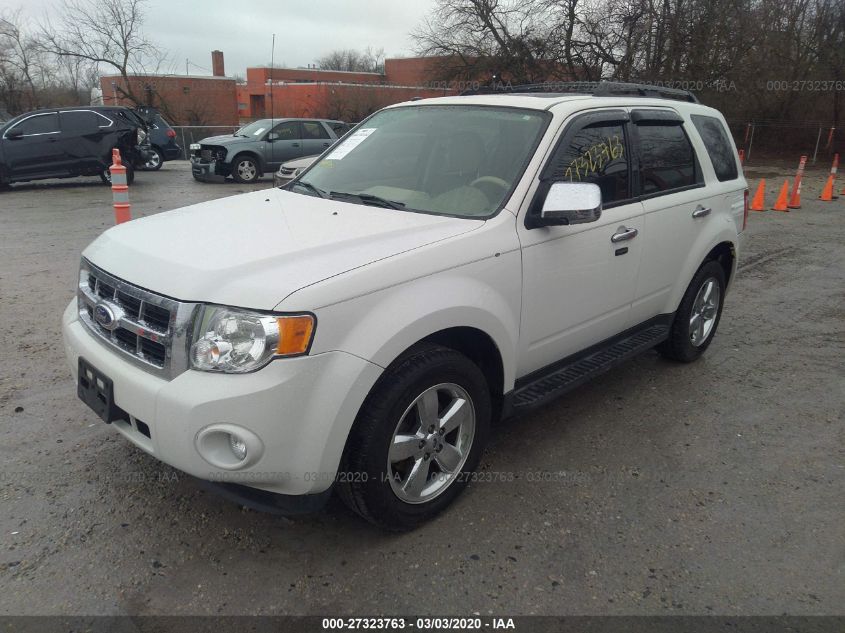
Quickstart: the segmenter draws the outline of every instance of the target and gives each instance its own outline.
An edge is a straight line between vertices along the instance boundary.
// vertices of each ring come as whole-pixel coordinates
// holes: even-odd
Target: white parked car
[[[217,483],[228,495],[290,512],[316,509],[334,489],[362,516],[388,529],[407,529],[435,515],[456,498],[478,464],[493,421],[541,405],[621,361],[650,348],[682,363],[697,359],[713,341],[727,290],[736,272],[740,234],[746,222],[746,183],[723,117],[685,93],[599,84],[593,94],[503,94],[437,98],[391,106],[367,119],[286,190],[262,190],[139,219],[107,230],[83,252],[77,293],[63,317],[65,347],[83,401],[140,449],[189,474]]]
[[[301,173],[315,162],[320,155],[315,156],[310,156],[285,162],[279,168],[274,175],[274,186],[279,187],[287,184],[294,179]]]

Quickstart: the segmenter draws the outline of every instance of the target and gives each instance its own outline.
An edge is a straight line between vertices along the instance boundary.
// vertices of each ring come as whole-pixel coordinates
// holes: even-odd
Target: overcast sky
[[[217,48],[224,52],[227,75],[244,74],[246,67],[264,65],[270,62],[272,33],[276,34],[276,65],[305,66],[331,50],[343,48],[363,49],[370,45],[373,49],[384,48],[387,57],[413,54],[413,43],[409,35],[431,9],[434,0],[149,0],[145,28],[148,37],[170,53],[172,71],[184,74],[186,58],[196,65],[191,67],[191,74],[210,74],[210,51]],[[58,0],[0,0],[0,9],[22,7],[31,18],[40,19]]]

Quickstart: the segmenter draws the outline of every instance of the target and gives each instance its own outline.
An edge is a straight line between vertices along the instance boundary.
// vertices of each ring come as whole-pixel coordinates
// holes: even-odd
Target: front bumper
[[[228,170],[221,164],[217,161],[204,162],[200,159],[192,156],[191,163],[192,174],[195,179],[206,182],[222,182],[229,174]]]
[[[338,351],[275,361],[251,374],[227,375],[188,370],[169,381],[153,375],[131,363],[92,335],[80,321],[75,298],[63,314],[63,332],[66,355],[75,380],[80,356],[112,380],[114,403],[128,414],[129,419],[114,421],[112,426],[138,447],[160,460],[195,477],[217,483],[234,484],[285,495],[314,495],[328,490],[333,483],[349,430],[364,399],[381,373],[381,368],[358,357]],[[260,437],[263,450],[255,463],[240,470],[224,470],[206,462],[197,446],[198,433],[216,424],[236,425]]]
[[[295,179],[296,175],[291,175],[289,176],[280,174],[277,170],[274,174],[273,183],[275,187],[280,187],[285,185],[289,183]]]

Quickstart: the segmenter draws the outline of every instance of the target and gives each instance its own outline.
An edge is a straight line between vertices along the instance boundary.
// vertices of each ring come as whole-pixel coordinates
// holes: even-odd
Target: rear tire
[[[107,168],[101,172],[100,172],[99,176],[101,180],[105,185],[110,186],[112,185],[111,176],[111,171]],[[128,164],[123,166],[127,167],[126,168],[127,185],[131,185],[134,181],[135,170],[133,166]]]
[[[152,147],[151,150],[153,156],[144,163],[141,170],[148,171],[156,171],[161,169],[164,159],[162,152],[156,147]]]
[[[719,263],[712,259],[703,264],[695,274],[686,291],[675,315],[670,331],[669,338],[656,348],[661,355],[676,361],[688,363],[700,357],[709,346],[715,335],[721,315],[724,302],[726,284],[724,271]]]
[[[367,520],[384,529],[398,531],[411,529],[431,519],[447,507],[462,491],[477,466],[487,438],[491,415],[491,403],[488,385],[480,369],[462,354],[444,347],[426,344],[418,347],[396,361],[387,369],[368,396],[356,420],[344,451],[338,485],[339,495],[351,509]]]

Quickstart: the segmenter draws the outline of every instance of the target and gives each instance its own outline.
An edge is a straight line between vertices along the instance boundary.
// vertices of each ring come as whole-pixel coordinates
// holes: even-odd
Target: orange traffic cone
[[[805,166],[807,159],[807,155],[802,155],[800,159],[798,170],[793,184],[792,191],[788,204],[789,209],[801,209],[801,189]]]
[[[781,189],[776,202],[772,210],[788,212],[789,210],[787,204],[788,199],[789,195],[789,183],[786,179]]]
[[[764,200],[765,188],[765,179],[761,179],[758,187],[754,195],[750,209],[752,211],[765,211],[765,204]]]
[[[839,197],[834,192],[835,181],[837,174],[839,163],[839,155],[837,152],[834,156],[830,174],[819,200],[826,201],[831,201]]]
[[[833,201],[835,197],[833,194],[834,181],[834,177],[831,173],[828,178],[821,194],[820,199],[822,201]]]

